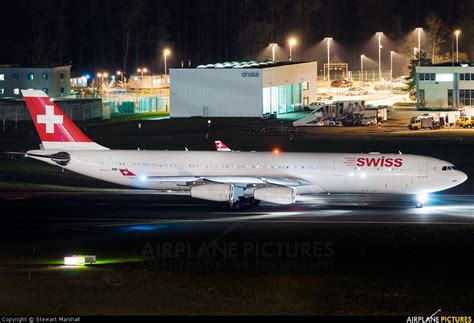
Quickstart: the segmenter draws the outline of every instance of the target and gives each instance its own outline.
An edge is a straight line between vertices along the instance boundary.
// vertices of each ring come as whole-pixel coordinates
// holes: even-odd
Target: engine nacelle
[[[254,199],[272,203],[286,205],[295,203],[296,197],[296,190],[292,188],[288,187],[269,187],[265,188],[261,188],[254,191]]]
[[[195,186],[191,188],[191,197],[210,201],[223,202],[228,202],[233,200],[234,196],[234,186],[229,184],[202,184],[204,185]]]

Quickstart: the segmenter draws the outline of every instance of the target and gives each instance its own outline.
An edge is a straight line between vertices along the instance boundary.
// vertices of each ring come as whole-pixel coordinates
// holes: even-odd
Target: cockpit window
[[[442,166],[442,171],[450,171],[457,170],[455,166],[444,166],[443,168]]]

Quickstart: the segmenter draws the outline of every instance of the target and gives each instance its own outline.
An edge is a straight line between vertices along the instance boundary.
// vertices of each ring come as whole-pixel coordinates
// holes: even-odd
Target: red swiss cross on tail
[[[230,152],[231,150],[230,148],[225,145],[222,141],[215,141],[215,146],[217,151],[221,151]]]
[[[106,150],[108,149],[95,143],[86,136],[43,91],[37,90],[21,90],[31,116],[41,140],[44,149],[79,150]]]

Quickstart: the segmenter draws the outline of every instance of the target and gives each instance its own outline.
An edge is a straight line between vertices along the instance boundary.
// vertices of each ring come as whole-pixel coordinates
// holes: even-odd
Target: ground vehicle
[[[355,119],[351,117],[346,117],[348,118],[344,118],[342,121],[343,126],[354,126],[357,119]]]
[[[362,118],[360,121],[359,125],[362,126],[370,126],[374,124],[374,122],[369,118]]]
[[[368,90],[365,89],[360,87],[353,87],[349,89],[347,93],[348,96],[356,96],[367,95],[369,94]]]
[[[317,109],[317,108],[328,104],[324,103],[325,102],[312,102],[308,107],[309,110],[313,110]]]
[[[276,113],[266,113],[262,115],[262,119],[266,119],[264,120],[271,119],[276,119],[277,115]]]
[[[325,100],[333,100],[333,96],[329,94],[320,94],[317,98],[318,101]]]
[[[341,88],[345,87],[349,87],[353,84],[352,83],[346,80],[342,79],[338,80],[335,80],[331,82],[331,87]]]
[[[324,123],[324,126],[336,127],[337,126],[343,126],[342,122],[337,120],[334,118],[330,118],[325,120],[324,119],[323,125]]]
[[[408,129],[412,131],[415,130],[415,131],[421,129],[431,129],[429,130],[435,129],[439,129],[440,127],[440,123],[435,121],[433,117],[431,116],[419,116],[417,117],[412,117],[408,126]]]
[[[367,117],[361,117],[363,118],[358,118],[354,119],[353,124],[355,126],[362,126],[362,127],[374,125],[375,123],[373,118]]]
[[[474,125],[474,116],[462,116],[458,121],[458,125],[463,128],[472,128]]]

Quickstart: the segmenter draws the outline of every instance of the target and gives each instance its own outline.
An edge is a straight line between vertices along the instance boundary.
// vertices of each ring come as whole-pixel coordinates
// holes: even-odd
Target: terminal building
[[[41,90],[52,97],[60,97],[70,95],[71,66],[49,67],[21,67],[14,65],[0,65],[0,98],[21,98],[21,89],[30,89]]]
[[[170,109],[171,117],[191,117],[195,116],[208,117],[261,117],[266,114],[283,114],[301,110],[312,102],[316,101],[317,95],[316,83],[317,79],[317,62],[277,62],[269,61],[261,62],[251,61],[249,62],[228,62],[216,64],[201,65],[195,68],[176,68],[170,70]]]
[[[152,91],[156,89],[165,89],[169,88],[170,83],[170,79],[169,75],[158,74],[156,75],[135,75],[135,74],[130,77],[129,84],[130,90],[140,90],[140,89]]]
[[[416,72],[417,100],[417,108],[421,110],[426,109],[457,109],[466,106],[474,106],[474,63],[451,63],[446,63],[417,67]]]

